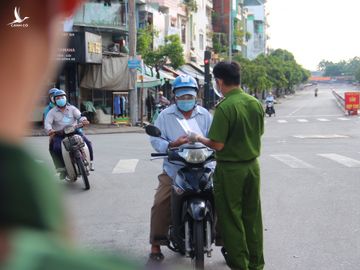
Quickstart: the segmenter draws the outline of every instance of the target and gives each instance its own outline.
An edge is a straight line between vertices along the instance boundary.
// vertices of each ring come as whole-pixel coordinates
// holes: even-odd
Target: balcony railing
[[[85,3],[79,10],[74,17],[74,25],[91,27],[104,28],[116,29],[127,30],[127,13],[125,4],[117,3],[112,3],[111,6],[106,6],[102,3]]]

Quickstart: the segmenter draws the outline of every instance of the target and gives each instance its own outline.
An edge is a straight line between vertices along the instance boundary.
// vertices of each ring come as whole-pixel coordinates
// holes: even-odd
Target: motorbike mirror
[[[160,129],[153,125],[147,125],[145,128],[146,133],[151,136],[156,137],[161,137],[161,133]]]

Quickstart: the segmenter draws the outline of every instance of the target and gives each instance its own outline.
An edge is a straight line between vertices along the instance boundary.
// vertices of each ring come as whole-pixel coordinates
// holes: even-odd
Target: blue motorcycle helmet
[[[60,91],[59,90],[58,88],[51,88],[48,92],[49,98],[52,103],[55,104],[55,101],[53,96],[56,91]]]
[[[53,95],[54,100],[56,105],[59,107],[63,107],[67,104],[67,100],[65,91],[61,90],[57,90],[59,91],[55,91],[55,93]],[[58,100],[55,98],[60,96],[64,96],[64,98],[62,99],[58,99]]]
[[[188,75],[181,75],[177,77],[176,78],[172,85],[172,90],[175,96],[175,102],[177,106],[177,107],[180,111],[187,112],[191,111],[196,105],[196,98],[198,90],[198,85],[195,79],[192,77]],[[182,96],[186,96],[184,95],[189,95],[193,97],[190,99],[186,99],[184,100]]]
[[[56,91],[60,91],[59,90],[58,88],[52,88],[48,91],[48,95],[50,96],[54,96],[53,95]]]
[[[196,96],[197,93],[199,89],[198,86],[197,81],[192,77],[188,75],[178,75],[180,76],[176,77],[172,84],[172,90],[175,95],[175,96],[179,96],[183,95],[188,94]]]

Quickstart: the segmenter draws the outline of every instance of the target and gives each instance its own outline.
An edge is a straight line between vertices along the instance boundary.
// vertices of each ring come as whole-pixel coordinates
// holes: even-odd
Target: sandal
[[[147,263],[147,265],[152,264],[156,264],[161,263],[164,259],[164,255],[160,252],[158,253],[150,253],[149,256]]]

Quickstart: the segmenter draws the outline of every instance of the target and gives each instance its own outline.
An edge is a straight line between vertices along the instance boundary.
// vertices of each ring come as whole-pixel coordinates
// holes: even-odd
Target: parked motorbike
[[[275,111],[274,109],[273,102],[269,101],[270,102],[266,102],[266,108],[265,113],[268,114],[268,115],[270,118],[273,113],[275,116]]]
[[[178,172],[172,184],[171,207],[172,219],[172,224],[169,229],[168,238],[169,243],[167,247],[173,251],[191,258],[195,269],[204,269],[204,254],[206,253],[207,257],[211,257],[212,249],[212,245],[215,240],[215,229],[214,220],[215,214],[214,210],[213,187],[213,170],[204,165],[215,160],[214,154],[214,150],[208,148],[200,143],[184,144],[178,148],[169,149],[166,153],[152,153],[151,156],[157,158],[167,158],[171,163],[185,165]],[[145,130],[148,135],[161,138],[161,131],[156,127],[152,125],[148,125]]]
[[[89,150],[86,144],[81,136],[77,134],[77,129],[84,127],[81,123],[77,125],[70,125],[65,127],[61,130],[55,132],[55,134],[66,137],[62,141],[61,145],[62,149],[62,155],[65,165],[66,172],[68,180],[74,182],[81,176],[83,180],[85,186],[85,190],[91,189],[88,178],[90,169],[90,157]]]

